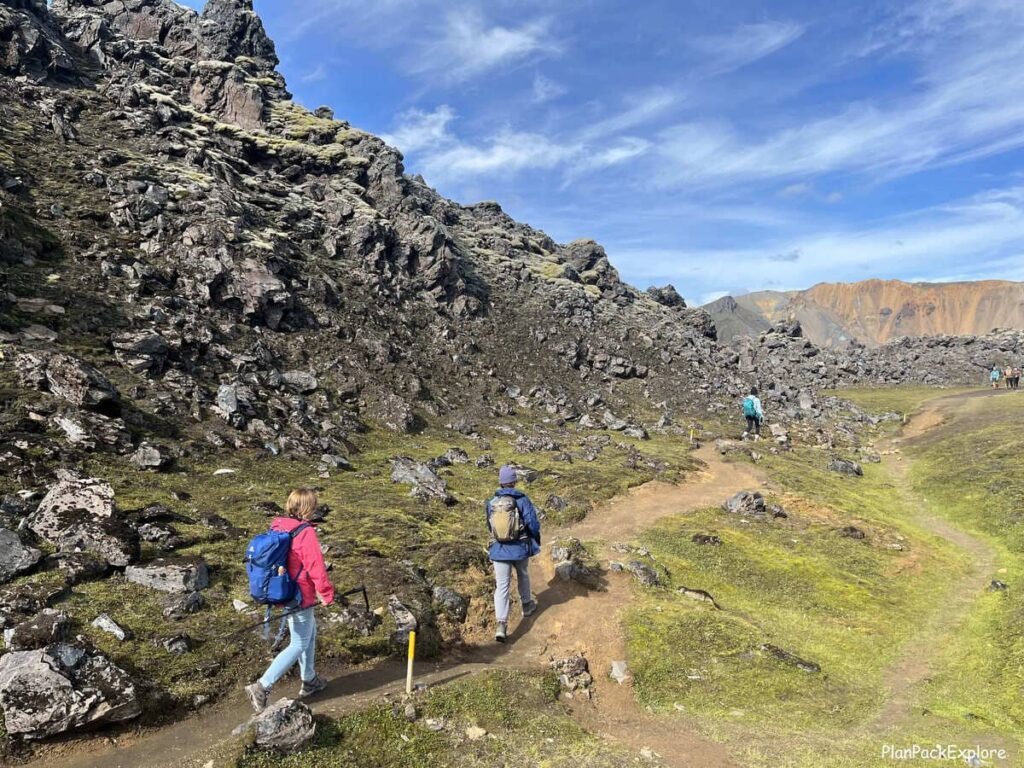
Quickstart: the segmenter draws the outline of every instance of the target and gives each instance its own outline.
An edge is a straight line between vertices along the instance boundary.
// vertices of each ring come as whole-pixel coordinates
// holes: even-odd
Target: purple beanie
[[[510,485],[516,483],[518,479],[516,469],[509,465],[501,466],[499,473],[499,484],[504,485]]]

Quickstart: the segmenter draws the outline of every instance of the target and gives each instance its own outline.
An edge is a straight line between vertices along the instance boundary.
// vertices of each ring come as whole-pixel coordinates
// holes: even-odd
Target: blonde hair
[[[300,520],[307,520],[311,518],[318,506],[318,497],[314,490],[307,488],[301,488],[292,491],[288,498],[286,505],[286,512],[288,516]]]

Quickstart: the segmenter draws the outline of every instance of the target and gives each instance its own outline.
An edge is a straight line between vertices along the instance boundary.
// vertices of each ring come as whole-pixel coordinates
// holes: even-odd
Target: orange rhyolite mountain
[[[868,345],[881,344],[901,336],[954,335],[984,334],[995,328],[1024,328],[1024,283],[994,280],[950,283],[908,283],[896,280],[872,279],[854,283],[822,283],[803,291],[762,291],[735,297],[725,297],[705,306],[716,322],[720,340],[727,341],[735,335],[755,335],[776,322],[792,319],[799,320],[807,337],[819,345],[838,346],[853,338]]]

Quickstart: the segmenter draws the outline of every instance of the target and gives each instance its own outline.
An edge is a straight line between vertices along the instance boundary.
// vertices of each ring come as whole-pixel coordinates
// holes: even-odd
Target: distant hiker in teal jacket
[[[993,389],[998,389],[1001,376],[1001,372],[998,366],[994,366],[992,370],[990,375],[991,385]]]
[[[541,531],[536,509],[526,494],[515,488],[518,478],[515,467],[503,466],[499,472],[500,487],[485,508],[486,520],[492,539],[488,552],[494,566],[496,583],[494,601],[497,624],[495,640],[502,643],[506,641],[510,601],[512,570],[516,572],[519,593],[522,603],[523,617],[530,617],[537,609],[537,602],[533,599],[528,569],[529,559],[540,553]]]
[[[743,411],[747,427],[743,435],[744,440],[753,432],[755,439],[760,439],[761,426],[764,419],[764,413],[762,405],[758,395],[758,390],[755,385],[743,402]]]

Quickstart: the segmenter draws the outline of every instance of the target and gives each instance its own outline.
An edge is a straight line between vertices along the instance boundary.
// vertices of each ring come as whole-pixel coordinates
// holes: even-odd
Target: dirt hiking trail
[[[885,704],[868,727],[878,733],[894,733],[914,718],[923,716],[922,709],[913,706],[917,695],[932,675],[942,649],[952,641],[978,599],[983,593],[997,570],[997,553],[988,542],[961,529],[932,511],[927,499],[914,489],[910,477],[911,461],[902,454],[902,448],[911,447],[942,428],[956,411],[981,398],[1000,395],[986,390],[958,394],[927,401],[896,436],[878,445],[887,453],[884,463],[892,479],[894,491],[902,497],[905,508],[912,510],[908,520],[921,529],[949,542],[969,556],[969,571],[951,586],[914,638],[903,649],[898,659],[886,672],[884,682],[888,695]],[[978,742],[989,746],[1006,748],[1016,752],[1016,746],[990,734],[979,735]]]
[[[651,748],[668,768],[736,766],[725,746],[700,737],[679,717],[657,717],[637,705],[631,684],[620,685],[608,677],[612,661],[627,658],[619,613],[632,601],[633,578],[625,573],[605,573],[603,590],[593,591],[557,579],[547,548],[531,563],[531,577],[540,608],[530,619],[519,619],[519,605],[512,606],[509,643],[500,646],[489,638],[454,651],[443,662],[417,665],[416,681],[436,686],[495,667],[536,671],[546,668],[550,660],[581,651],[588,659],[594,679],[594,700],[574,699],[565,704],[583,727],[615,743],[636,750]],[[910,641],[885,676],[888,699],[875,717],[856,730],[868,739],[897,731],[913,715],[912,702],[932,671],[937,652],[957,630],[996,569],[996,554],[988,543],[961,530],[929,511],[927,501],[914,492],[909,477],[909,462],[899,450],[939,428],[951,412],[977,393],[930,400],[895,437],[878,446],[887,454],[882,463],[891,476],[895,493],[904,497],[915,525],[948,541],[970,555],[971,570],[951,588],[915,639]],[[666,517],[720,504],[738,491],[762,488],[765,479],[752,464],[724,462],[710,445],[696,452],[703,466],[677,485],[651,481],[598,507],[581,523],[545,532],[547,541],[572,536],[582,540],[602,564],[625,556],[612,551],[611,544],[630,541]],[[240,689],[200,714],[164,727],[124,733],[101,741],[78,739],[56,746],[29,765],[41,768],[202,768],[231,748],[233,729],[250,718],[252,712]],[[338,716],[365,708],[389,694],[398,701],[404,689],[405,663],[391,660],[363,669],[322,670],[332,680],[326,691],[307,701],[317,714]],[[294,695],[297,682],[286,677],[271,699]]]
[[[433,686],[496,667],[535,671],[546,668],[552,657],[562,658],[575,651],[585,653],[595,679],[593,700],[569,701],[570,711],[586,729],[636,751],[648,746],[671,768],[690,766],[735,766],[724,747],[688,731],[678,718],[655,717],[637,706],[630,684],[620,685],[608,677],[612,661],[627,658],[618,613],[631,602],[633,578],[627,573],[607,573],[602,591],[589,591],[578,585],[557,580],[547,547],[531,564],[531,577],[540,608],[530,619],[519,619],[518,605],[512,606],[509,643],[500,646],[491,640],[459,650],[438,664],[418,664],[416,680]],[[39,768],[201,768],[224,752],[232,744],[231,730],[248,720],[252,712],[240,689],[202,713],[163,727],[119,734],[100,741],[77,739],[54,748],[30,764]],[[652,481],[598,507],[580,523],[544,533],[547,540],[572,536],[584,541],[603,565],[616,556],[609,545],[631,540],[663,518],[718,504],[738,491],[759,489],[764,481],[752,465],[725,463],[709,445],[696,452],[703,465],[678,485]],[[404,690],[405,663],[389,660],[367,669],[322,670],[332,681],[324,692],[307,701],[317,714],[342,715],[378,702],[386,692],[398,698]],[[298,683],[287,677],[272,694],[272,700],[293,695]]]

